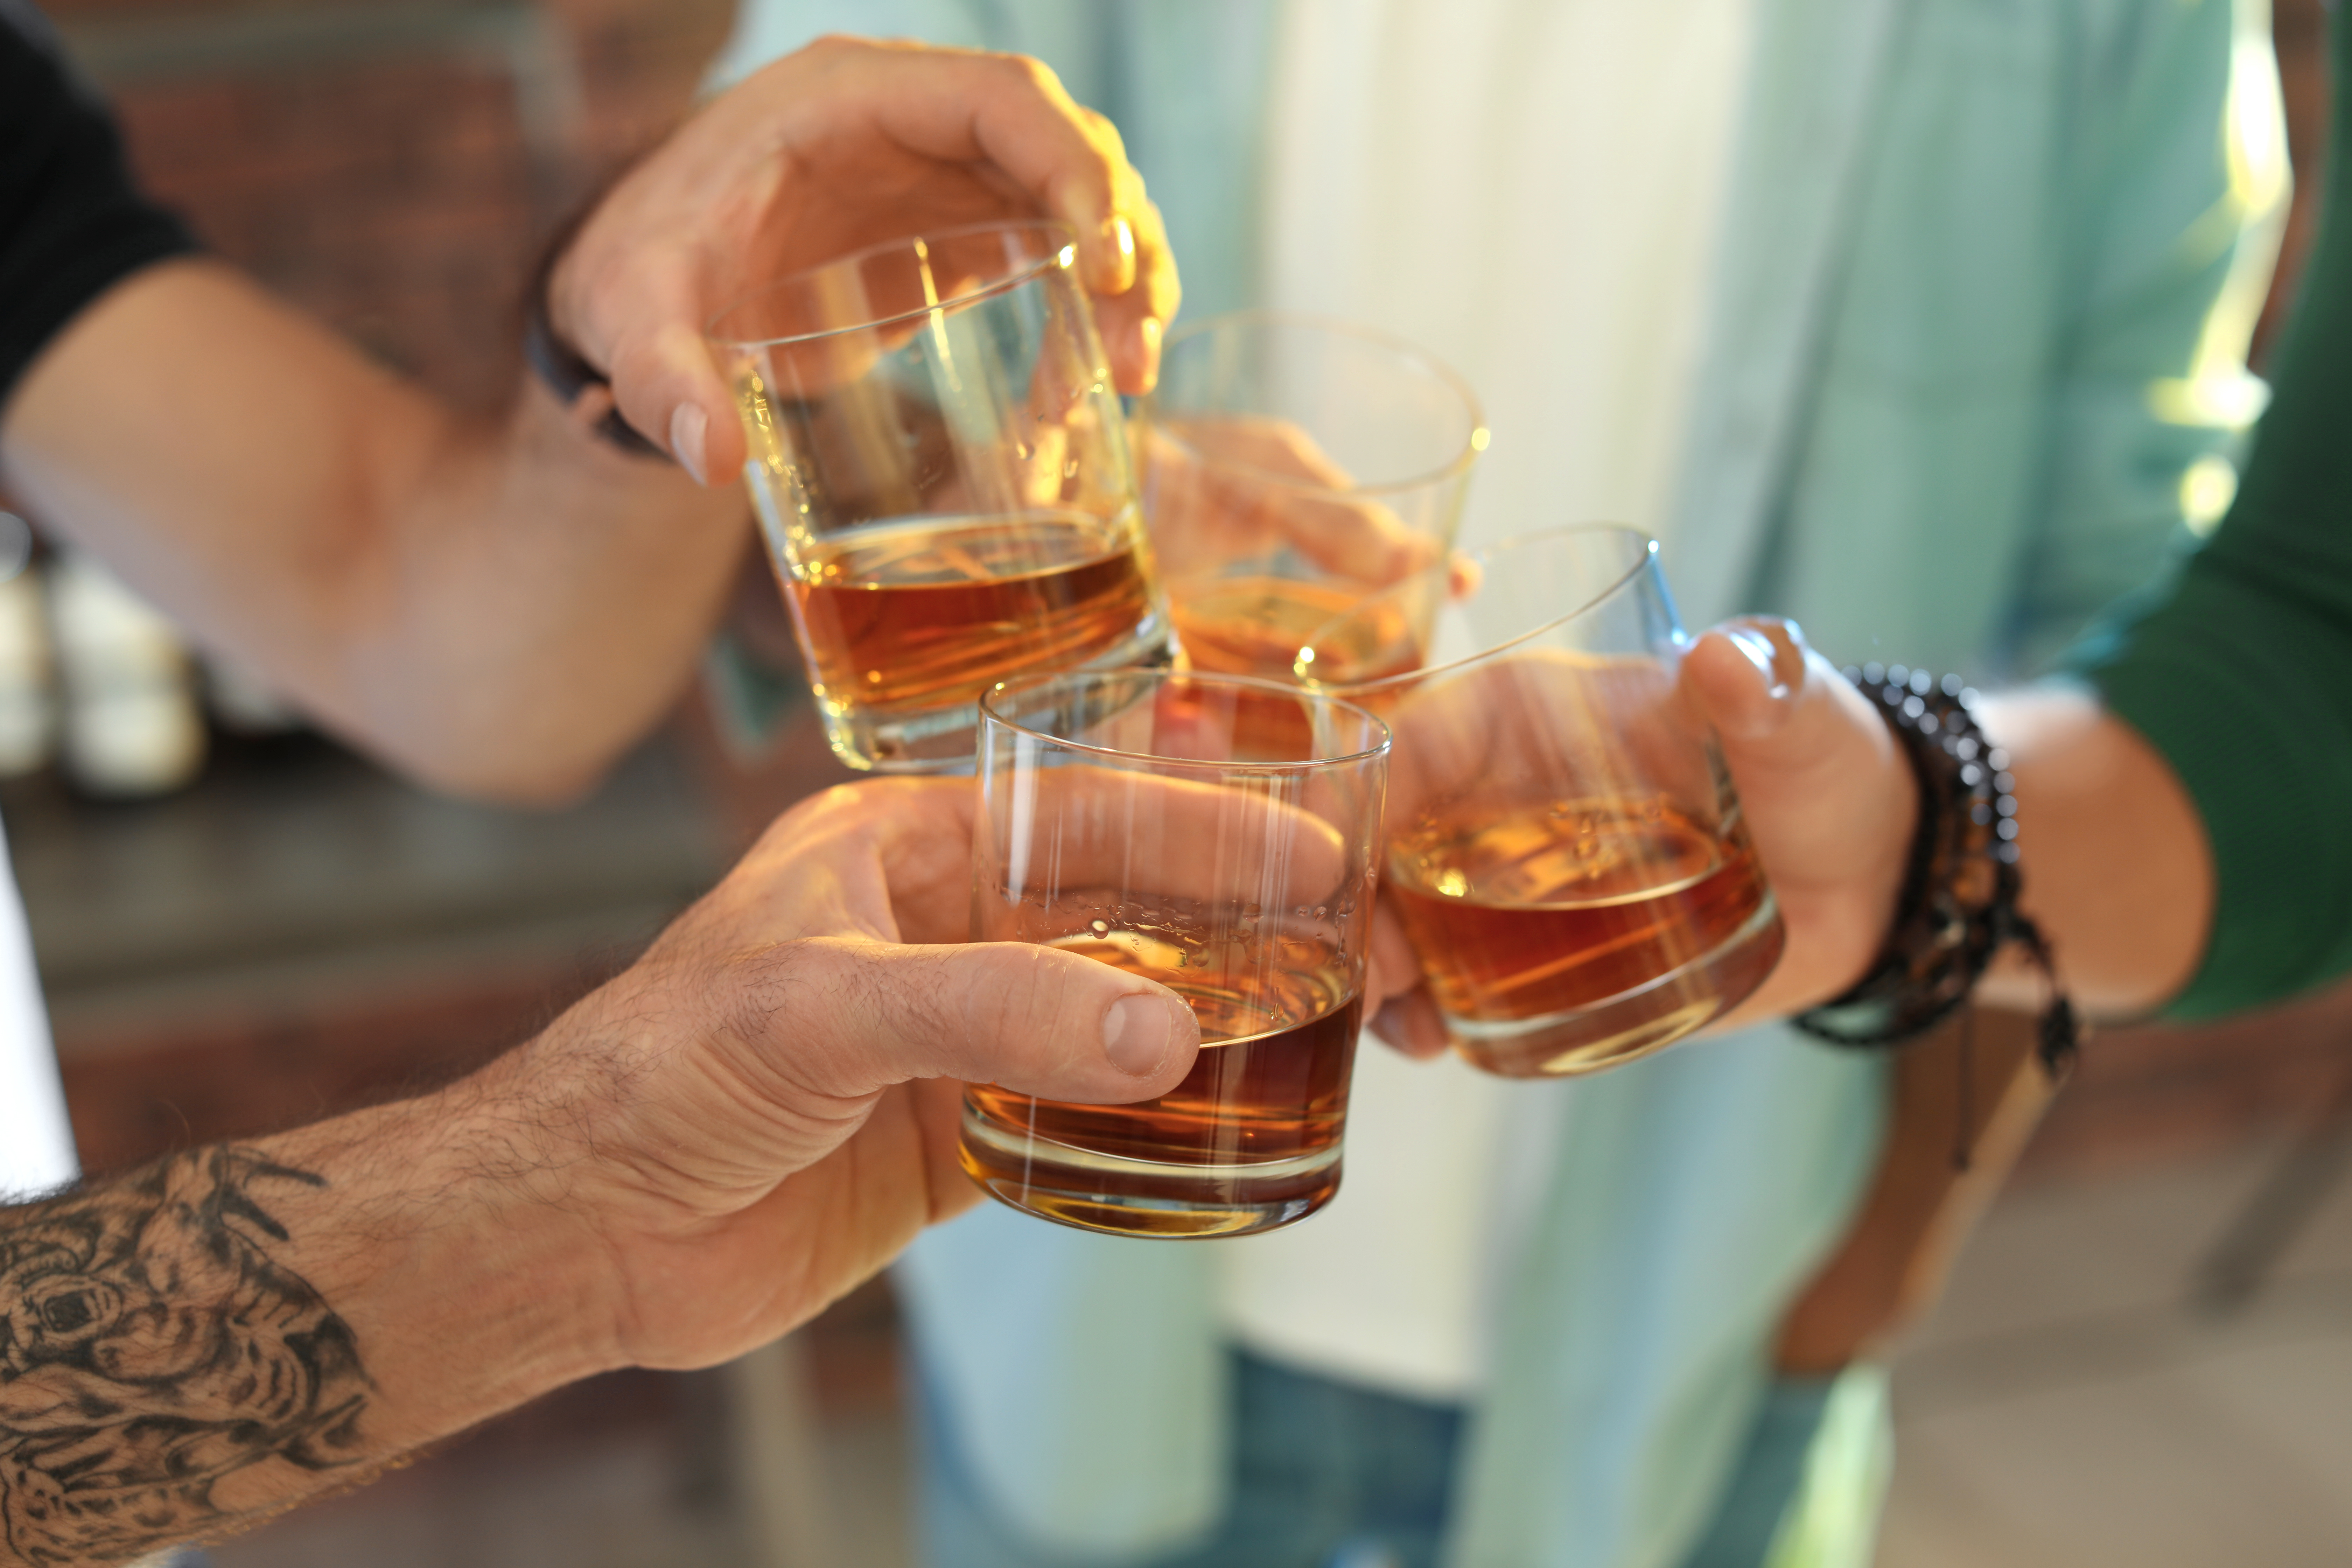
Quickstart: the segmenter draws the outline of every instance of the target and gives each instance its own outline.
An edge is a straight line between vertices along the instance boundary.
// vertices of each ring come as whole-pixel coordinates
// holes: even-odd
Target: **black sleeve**
[[[72,77],[45,21],[23,0],[0,0],[0,408],[5,408],[21,377],[49,341],[83,308],[110,286],[142,267],[195,248],[195,241],[179,219],[141,197],[131,183],[115,128],[102,105]]]

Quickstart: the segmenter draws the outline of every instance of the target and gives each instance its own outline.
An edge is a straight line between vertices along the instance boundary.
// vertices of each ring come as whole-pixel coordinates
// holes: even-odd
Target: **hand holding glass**
[[[1779,960],[1783,930],[1709,728],[1675,683],[1685,639],[1656,564],[1654,542],[1633,530],[1596,527],[1530,534],[1476,555],[1480,580],[1466,596],[1449,602],[1441,569],[1314,633],[1296,667],[1301,679],[1381,713],[1395,734],[1383,887],[1407,930],[1457,1050],[1475,1065],[1508,1077],[1590,1073],[1654,1052],[1697,1029],[1754,991]]]
[[[1365,598],[1444,560],[1454,540],[1471,468],[1486,439],[1476,402],[1459,377],[1407,343],[1344,322],[1255,310],[1212,318],[1170,336],[1157,388],[1139,405],[1136,421],[1145,515],[1166,576],[1178,635],[1194,669],[1286,679],[1307,633]]]
[[[909,772],[961,767],[971,760],[977,699],[1000,679],[1167,661],[1169,627],[1139,521],[1119,411],[1066,230],[1047,223],[997,223],[878,246],[776,282],[719,317],[710,331],[733,381],[750,450],[745,474],[835,752],[853,766]]]
[[[961,1160],[982,1188],[1012,1205],[1076,1226],[1129,1235],[1182,1237],[1241,1234],[1287,1224],[1320,1207],[1338,1190],[1345,1101],[1360,1012],[1389,738],[1381,722],[1350,705],[1276,683],[1117,671],[998,689],[983,700],[973,899],[973,939],[1035,942],[1076,952],[1168,985],[1193,1007],[1203,1042],[1195,1068],[1176,1089],[1149,1103],[1112,1106],[1065,1104],[979,1085],[967,1091]]]

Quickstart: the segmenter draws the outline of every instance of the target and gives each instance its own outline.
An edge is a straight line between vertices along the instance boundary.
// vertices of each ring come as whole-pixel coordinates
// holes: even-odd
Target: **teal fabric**
[[[1683,1568],[1761,1568],[1755,1544],[1773,1540],[1805,1479],[1809,1456],[1829,1405],[1836,1381],[1831,1377],[1778,1378],[1770,1388],[1750,1432],[1740,1464],[1717,1510],[1707,1534],[1684,1561]]]
[[[2039,672],[2102,607],[2186,548],[2179,485],[2189,464],[2232,446],[2227,426],[2158,416],[2157,403],[2247,407],[2233,353],[2200,366],[2200,337],[2226,283],[2242,319],[2268,280],[2269,247],[2242,243],[2249,214],[2230,185],[2223,123],[2234,16],[2226,0],[2100,0],[2028,6],[1801,0],[1776,5],[1723,266],[1717,356],[1727,374],[1706,379],[1668,572],[1694,623],[1754,606],[1791,615],[1832,658],[1961,669],[1978,680]]]
[[[1682,1568],[1867,1568],[1875,1557],[1877,1526],[1891,1460],[1888,1374],[1884,1365],[1862,1362],[1833,1376],[1777,1378],[1748,1437],[1745,1454],[1704,1538],[1683,1561]]]
[[[1459,1483],[1460,1517],[1447,1562],[1480,1565],[1672,1564],[1679,1561],[1715,1512],[1767,1394],[1769,1347],[1782,1310],[1842,1231],[1873,1165],[1887,1102],[1876,1058],[1835,1053],[1763,1030],[1676,1049],[1579,1085],[1547,1199],[1506,1300],[1491,1392],[1479,1405]]]
[[[1131,1242],[1052,1226],[990,1203],[925,1236],[896,1268],[900,1298],[946,1438],[1003,1521],[1048,1553],[1117,1558],[1156,1554],[1209,1534],[1226,1508],[1231,1447],[1227,1358],[1214,1329],[1213,1275],[1202,1266],[1201,1246]]]
[[[2035,669],[2095,609],[2181,545],[2181,481],[2190,464],[2228,452],[2244,392],[2227,321],[2207,336],[2216,300],[2261,288],[2268,263],[2246,191],[2231,187],[2226,113],[2236,16],[2227,0],[1758,0],[1757,43],[1668,568],[1694,625],[1748,607],[1792,612],[1833,658],[1895,659],[1986,678]],[[1579,1085],[1534,1229],[1507,1291],[1492,1391],[1473,1410],[1445,1561],[1461,1568],[1669,1568],[1707,1534],[1767,1403],[1770,1338],[1788,1302],[1843,1230],[1873,1165],[1887,1104],[1884,1065],[1773,1029],[1689,1046]],[[1052,1552],[1118,1563],[1207,1536],[1223,1510],[1230,1436],[1209,1242],[1180,1247],[1088,1237],[986,1205],[919,1243],[899,1275],[941,1421],[1004,1521]],[[727,67],[738,71],[828,28],[1034,51],[1127,130],[1132,153],[1166,211],[1192,311],[1247,301],[1255,272],[1255,157],[1275,0],[752,0]]]

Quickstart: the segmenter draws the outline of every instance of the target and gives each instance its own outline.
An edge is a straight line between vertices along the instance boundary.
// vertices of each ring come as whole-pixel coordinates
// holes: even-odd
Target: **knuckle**
[[[835,32],[821,35],[809,42],[800,52],[804,58],[822,62],[835,62],[874,52],[876,47],[867,40],[850,35]]]
[[[1078,106],[1077,112],[1083,131],[1108,162],[1123,165],[1126,156],[1123,136],[1113,121],[1102,113],[1089,107]]]
[[[1051,99],[1062,97],[1062,85],[1056,73],[1043,61],[1032,56],[1006,52],[994,57],[995,63],[1005,79],[1017,89]]]
[[[832,1095],[849,1093],[857,1076],[858,1057],[870,1043],[868,989],[835,938],[808,938],[785,941],[738,956],[710,987],[724,1026],[758,1050],[772,1069],[806,1089]]]
[[[1052,1031],[1059,1017],[1061,992],[1046,949],[1023,945],[1014,961],[992,963],[971,985],[957,1017],[965,1052],[986,1051],[988,1067],[1017,1071],[1034,1059],[1040,1040]]]

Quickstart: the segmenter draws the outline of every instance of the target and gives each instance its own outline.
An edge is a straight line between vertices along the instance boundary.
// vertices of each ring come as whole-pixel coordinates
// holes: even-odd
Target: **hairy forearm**
[[[560,1202],[564,1177],[478,1087],[347,1117],[280,1137],[191,1151],[116,1180],[0,1213],[0,1565],[113,1563],[168,1543],[225,1534],[321,1491],[350,1485],[407,1450],[614,1363],[593,1302],[593,1237]]]
[[[359,743],[442,786],[492,795],[546,797],[577,789],[658,716],[686,679],[745,543],[743,502],[733,493],[701,489],[667,465],[612,451],[529,382],[503,418],[467,421],[215,262],[152,267],[100,298],[38,360],[6,409],[0,442],[9,480],[49,526],[107,560],[208,647],[228,655]]]

